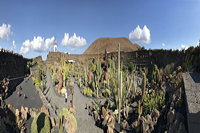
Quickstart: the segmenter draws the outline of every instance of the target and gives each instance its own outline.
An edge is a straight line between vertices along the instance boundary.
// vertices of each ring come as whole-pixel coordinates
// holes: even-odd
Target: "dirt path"
[[[85,108],[87,103],[88,104],[92,104],[90,103],[94,100],[89,98],[88,98],[82,95],[77,84],[75,84],[74,89],[74,103],[76,110],[76,115],[78,126],[77,133],[103,133],[103,130],[95,126],[95,122],[93,118],[92,117],[88,115],[88,111]],[[69,101],[72,99],[71,94],[68,98],[68,102],[67,105],[64,101],[64,97],[62,96],[57,95],[57,94],[53,88],[53,86],[51,80],[50,74],[48,68],[47,70],[47,88],[49,89],[46,95],[50,102],[52,103],[52,102],[56,104],[56,105],[59,109],[59,110],[64,107],[68,107],[69,105]]]

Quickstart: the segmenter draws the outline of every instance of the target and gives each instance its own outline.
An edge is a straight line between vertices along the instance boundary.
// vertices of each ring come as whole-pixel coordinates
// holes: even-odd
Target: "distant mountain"
[[[135,51],[141,48],[138,44],[132,44],[132,43],[128,38],[124,38],[125,37],[121,38],[101,38],[94,41],[86,50],[83,54],[98,54],[98,50],[99,52],[99,54],[105,52],[105,48],[107,52],[116,52],[118,49],[118,45],[120,42],[120,47],[121,51],[129,52],[131,51]]]

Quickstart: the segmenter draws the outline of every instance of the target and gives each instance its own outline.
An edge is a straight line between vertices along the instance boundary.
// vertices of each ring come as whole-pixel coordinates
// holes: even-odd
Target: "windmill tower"
[[[55,40],[54,45],[54,52],[57,52],[57,44]]]

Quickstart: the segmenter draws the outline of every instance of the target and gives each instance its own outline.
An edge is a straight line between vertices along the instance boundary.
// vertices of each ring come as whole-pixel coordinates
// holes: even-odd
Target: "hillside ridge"
[[[100,54],[105,52],[105,50],[108,52],[114,52],[118,50],[118,44],[120,43],[121,48],[120,46],[121,51],[129,52],[131,51],[135,51],[141,48],[138,44],[133,44],[128,38],[122,37],[115,38],[111,37],[104,37],[106,38],[101,38],[97,39],[87,48],[83,54],[98,54],[98,53]]]

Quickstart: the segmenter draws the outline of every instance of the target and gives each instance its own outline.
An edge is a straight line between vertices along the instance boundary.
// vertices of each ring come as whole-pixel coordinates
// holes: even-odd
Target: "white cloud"
[[[0,26],[0,38],[3,39],[7,39],[8,40],[10,35],[12,34],[11,29],[11,25],[10,24],[6,25],[8,24],[2,24],[2,26]]]
[[[64,39],[63,37],[61,44],[64,46],[79,47],[86,45],[87,45],[86,39],[82,37],[78,36],[76,36],[75,32],[74,35],[70,37],[69,38],[69,33],[65,33],[64,35]]]
[[[162,46],[165,46],[167,44],[163,43],[162,42]]]
[[[139,25],[133,30],[133,31],[129,33],[129,39],[134,42],[141,44],[141,43],[145,44],[149,44],[151,41],[151,36],[150,31],[147,27],[146,24],[143,28],[142,30]]]
[[[39,36],[35,37],[34,37],[32,41],[28,40],[26,40],[24,41],[20,50],[20,53],[24,54],[30,51],[31,50],[38,52],[43,52],[49,50],[50,47],[54,45],[53,44],[55,41],[55,37],[53,37],[45,39]]]
[[[13,39],[12,44],[10,48],[10,50],[12,50],[16,49],[16,45],[14,40]]]
[[[191,46],[184,45],[181,45],[181,49],[186,50]]]

